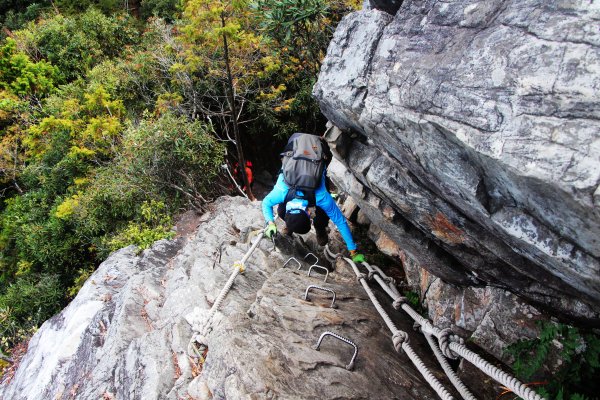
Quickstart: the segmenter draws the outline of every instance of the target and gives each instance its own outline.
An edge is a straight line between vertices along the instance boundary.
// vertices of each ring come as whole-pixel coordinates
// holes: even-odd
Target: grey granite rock
[[[329,121],[346,133],[330,140],[338,144],[336,157],[344,167],[332,165],[336,183],[348,191],[372,221],[425,268],[446,281],[462,285],[492,285],[509,290],[566,318],[600,326],[600,210],[597,203],[600,180],[600,73],[600,31],[594,28],[600,19],[600,8],[596,3],[499,0],[484,2],[472,1],[405,0],[394,17],[377,10],[364,10],[345,17],[336,30],[313,92]],[[374,197],[396,213],[392,221],[386,220]]]
[[[246,272],[237,278],[215,319],[212,332],[207,336],[209,349],[202,371],[187,355],[187,346],[192,334],[189,316],[208,311],[231,273],[235,261],[241,259],[250,246],[243,238],[251,240],[263,225],[259,204],[240,198],[218,199],[214,211],[204,215],[195,236],[159,242],[138,255],[133,246],[113,253],[88,280],[70,305],[42,326],[30,341],[28,350],[11,382],[0,387],[0,399],[163,399],[176,400],[184,398],[207,399],[362,399],[367,398],[432,399],[436,396],[403,354],[396,354],[387,328],[350,272],[341,268],[330,276],[326,286],[336,290],[338,308],[329,308],[331,299],[323,293],[312,293],[308,302],[302,299],[309,284],[322,284],[323,275],[307,276],[306,269],[280,268],[288,256],[274,250],[271,242],[263,240],[248,262]],[[354,372],[344,369],[352,355],[352,347],[328,338],[318,351],[313,349],[320,334],[329,330],[351,338],[360,347]],[[409,320],[398,320],[398,326],[410,331]]]

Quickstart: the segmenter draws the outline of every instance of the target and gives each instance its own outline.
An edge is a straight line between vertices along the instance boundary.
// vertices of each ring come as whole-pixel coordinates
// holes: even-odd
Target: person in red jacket
[[[246,187],[245,187],[243,178],[242,173],[239,167],[239,163],[237,161],[234,165],[234,175],[237,182],[244,192],[246,191]],[[245,171],[251,190],[253,187],[253,165],[251,161],[247,160],[246,163]]]

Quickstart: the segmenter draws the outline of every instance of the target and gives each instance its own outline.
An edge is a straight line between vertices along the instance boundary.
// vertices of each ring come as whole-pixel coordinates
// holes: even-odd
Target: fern
[[[539,339],[523,340],[509,346],[506,352],[515,358],[513,369],[516,375],[524,381],[529,381],[533,376],[542,377],[550,382],[547,385],[539,389],[539,393],[547,398],[557,400],[583,400],[596,399],[599,391],[597,376],[600,368],[600,338],[592,333],[583,333],[578,329],[568,325],[546,322],[539,324],[540,330]],[[561,368],[552,377],[547,377],[544,368],[556,344],[562,349],[558,355],[561,362]]]

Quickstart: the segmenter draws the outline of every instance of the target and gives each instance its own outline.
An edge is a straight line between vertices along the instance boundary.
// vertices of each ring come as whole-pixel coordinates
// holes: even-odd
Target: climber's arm
[[[288,187],[283,180],[283,176],[280,174],[276,183],[274,187],[270,193],[263,199],[262,204],[262,210],[264,218],[268,222],[273,222],[274,220],[273,207],[279,204],[284,202],[288,191]]]
[[[330,194],[324,187],[324,178],[321,187],[317,190],[315,194],[317,206],[319,206],[329,217],[337,227],[341,235],[344,240],[349,251],[356,250],[356,245],[353,240],[352,234],[348,225],[346,219]]]

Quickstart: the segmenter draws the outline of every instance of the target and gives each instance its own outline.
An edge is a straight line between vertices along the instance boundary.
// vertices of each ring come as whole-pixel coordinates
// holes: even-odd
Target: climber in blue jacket
[[[311,211],[307,200],[296,198],[287,200],[290,188],[285,182],[281,172],[273,189],[262,201],[262,209],[267,225],[265,235],[270,238],[277,233],[277,228],[274,222],[273,206],[278,206],[278,214],[286,223],[286,234],[296,233],[301,234],[309,233],[311,226]],[[345,218],[331,195],[327,190],[325,184],[326,180],[324,171],[320,184],[314,192],[315,203],[313,220],[317,236],[317,243],[322,246],[327,244],[328,240],[326,228],[330,219],[335,223],[346,245],[354,262],[365,262],[364,255],[357,252],[357,247],[353,240],[352,234]]]

